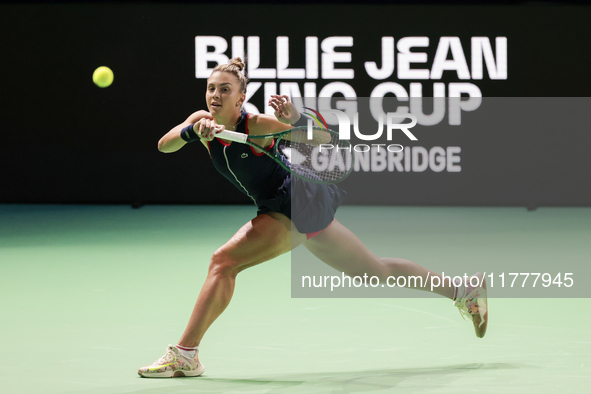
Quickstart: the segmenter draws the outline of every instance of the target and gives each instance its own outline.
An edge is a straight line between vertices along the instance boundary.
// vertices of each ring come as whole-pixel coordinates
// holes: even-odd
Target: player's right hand
[[[196,123],[195,123],[193,128],[195,132],[199,137],[201,139],[206,141],[210,141],[214,139],[216,134],[226,129],[224,125],[219,125],[212,119],[203,118]]]

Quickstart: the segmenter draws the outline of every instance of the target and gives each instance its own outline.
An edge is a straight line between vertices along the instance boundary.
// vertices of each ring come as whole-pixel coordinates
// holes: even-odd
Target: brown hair
[[[219,64],[213,69],[212,74],[217,71],[220,72],[227,72],[233,74],[237,78],[240,83],[240,92],[245,93],[247,87],[248,79],[243,72],[241,71],[245,69],[245,65],[240,57],[230,59],[229,64]]]

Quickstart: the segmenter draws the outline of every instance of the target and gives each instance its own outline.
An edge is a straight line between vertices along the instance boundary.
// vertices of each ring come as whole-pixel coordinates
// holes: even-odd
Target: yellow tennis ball
[[[93,82],[99,87],[103,88],[107,87],[111,85],[114,79],[114,75],[111,69],[105,66],[101,66],[96,69],[93,74]]]

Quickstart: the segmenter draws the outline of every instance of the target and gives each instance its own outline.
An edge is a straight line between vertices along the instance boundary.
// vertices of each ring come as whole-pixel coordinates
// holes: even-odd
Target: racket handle
[[[248,135],[247,134],[231,131],[225,130],[221,132],[216,134],[215,135],[216,138],[220,138],[232,141],[240,142],[244,142],[248,139]]]

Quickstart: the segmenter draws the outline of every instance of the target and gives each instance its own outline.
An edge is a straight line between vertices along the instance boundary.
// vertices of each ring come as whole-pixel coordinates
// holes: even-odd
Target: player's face
[[[235,111],[239,112],[245,96],[244,94],[240,92],[240,82],[233,74],[226,72],[214,72],[208,80],[206,95],[206,100],[209,111],[214,116],[218,115],[223,117],[231,115]]]

